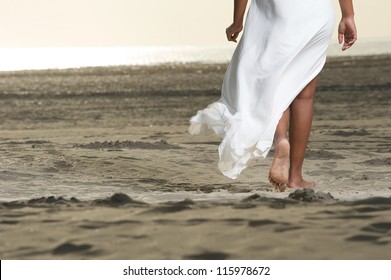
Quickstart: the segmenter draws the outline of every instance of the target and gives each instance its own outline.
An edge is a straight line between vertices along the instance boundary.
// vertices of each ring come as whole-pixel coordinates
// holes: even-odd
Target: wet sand
[[[389,259],[391,255],[391,130],[390,126],[391,56],[333,58],[329,60],[322,74],[317,94],[314,123],[304,168],[306,178],[316,181],[316,193],[297,194],[290,191],[276,194],[268,183],[267,176],[273,152],[264,160],[256,161],[236,182],[223,177],[217,169],[217,150],[219,139],[214,136],[191,137],[187,132],[188,119],[199,110],[219,98],[220,88],[226,65],[209,65],[193,64],[146,67],[119,67],[40,71],[0,72],[0,227],[0,259],[11,259],[240,259]]]

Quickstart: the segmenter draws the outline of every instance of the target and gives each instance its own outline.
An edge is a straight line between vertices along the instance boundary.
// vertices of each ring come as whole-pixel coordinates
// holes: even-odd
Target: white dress
[[[332,0],[253,0],[249,9],[243,35],[234,53],[223,82],[221,99],[198,112],[196,116],[191,118],[189,132],[194,135],[207,133],[212,131],[223,138],[219,148],[219,168],[226,177],[236,179],[252,158],[263,156],[265,158],[272,145],[276,127],[283,113],[295,98],[308,83],[317,76],[323,67],[326,59],[326,53],[334,27],[335,18]]]

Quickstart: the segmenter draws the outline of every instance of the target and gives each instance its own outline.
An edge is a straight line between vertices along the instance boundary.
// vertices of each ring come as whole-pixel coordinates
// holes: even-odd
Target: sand
[[[112,67],[38,71],[0,72],[0,259],[391,259],[391,128],[390,124],[391,56],[378,56],[331,58],[322,74],[317,94],[314,123],[304,167],[306,178],[317,182],[315,192],[274,192],[267,179],[273,151],[268,158],[257,161],[235,181],[223,177],[217,169],[217,148],[220,140],[215,136],[190,136],[187,132],[188,119],[198,110],[218,99],[226,65],[189,64],[142,67]]]

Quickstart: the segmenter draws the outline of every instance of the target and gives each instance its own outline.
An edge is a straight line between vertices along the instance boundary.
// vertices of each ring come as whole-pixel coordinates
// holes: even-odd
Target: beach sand
[[[114,67],[12,72],[0,72],[0,259],[391,259],[391,128],[390,124],[391,56],[375,56],[330,58],[323,72],[317,92],[314,123],[304,167],[306,178],[316,182],[315,192],[274,192],[267,179],[273,152],[265,159],[258,160],[235,181],[223,177],[217,169],[217,150],[220,140],[215,136],[190,136],[187,132],[189,118],[199,110],[218,99],[226,65],[193,64],[133,67]]]

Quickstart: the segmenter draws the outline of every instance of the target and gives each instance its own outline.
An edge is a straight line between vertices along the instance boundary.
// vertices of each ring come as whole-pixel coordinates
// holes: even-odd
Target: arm
[[[236,40],[240,33],[243,29],[243,24],[244,16],[247,5],[248,0],[234,0],[234,16],[233,23],[226,29],[226,33],[228,41],[238,42]]]
[[[342,49],[343,51],[349,48],[354,44],[357,39],[357,33],[354,18],[354,11],[353,4],[352,0],[339,0],[341,10],[342,14],[342,18],[339,24],[338,31],[338,40],[340,45],[343,41],[344,43]]]

